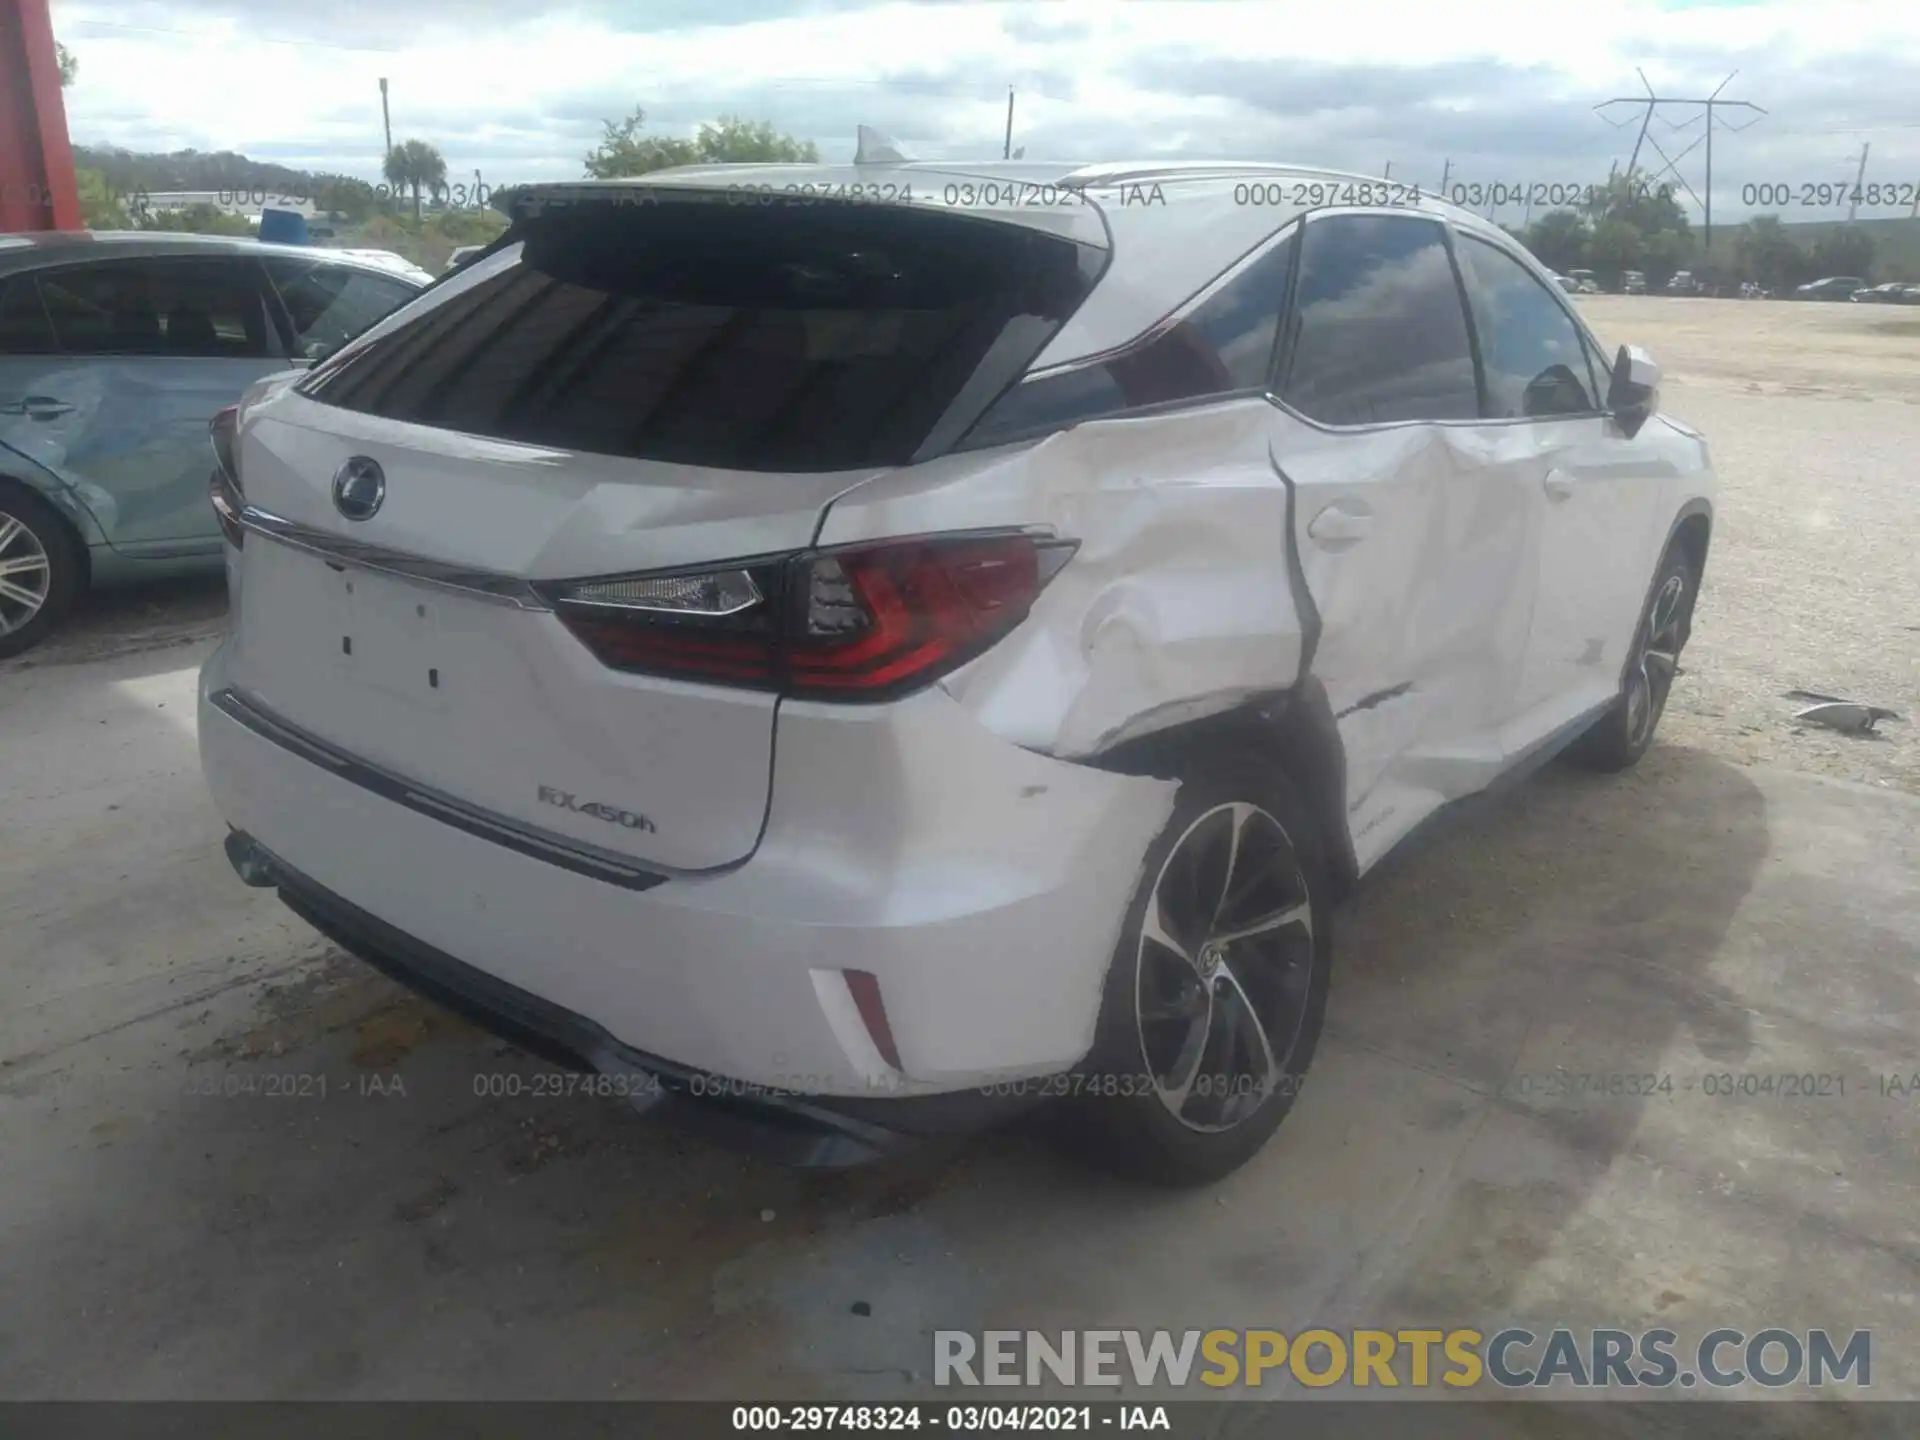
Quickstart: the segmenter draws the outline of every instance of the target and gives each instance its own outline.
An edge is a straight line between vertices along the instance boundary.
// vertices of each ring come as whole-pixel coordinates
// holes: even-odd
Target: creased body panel
[[[821,536],[823,545],[949,529],[1044,525],[1080,544],[1074,558],[1044,592],[1026,622],[991,652],[946,679],[945,689],[994,733],[1025,748],[1064,758],[1088,757],[1124,739],[1230,708],[1250,696],[1284,689],[1299,679],[1303,628],[1289,582],[1286,487],[1269,462],[1266,435],[1273,407],[1262,399],[1243,399],[1174,414],[1088,423],[1026,447],[960,457],[883,478],[849,493],[830,507]]]
[[[1541,459],[1530,427],[1462,424],[1406,424],[1367,432],[1327,432],[1281,412],[1273,427],[1274,461],[1294,484],[1299,566],[1322,625],[1311,669],[1326,689],[1346,756],[1349,813],[1362,869],[1440,804],[1484,787],[1506,763],[1501,732],[1512,717],[1533,614]]]

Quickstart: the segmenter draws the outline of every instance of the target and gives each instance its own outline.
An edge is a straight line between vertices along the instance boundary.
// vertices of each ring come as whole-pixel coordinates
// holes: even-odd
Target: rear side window
[[[338,347],[411,298],[419,288],[398,279],[339,264],[271,256],[264,263],[293,326],[293,355],[307,360]]]
[[[0,280],[0,355],[44,354],[57,350],[52,328],[40,300],[33,277],[29,273]]]
[[[1270,247],[1185,316],[1162,327],[1103,362],[1022,382],[1000,399],[966,439],[969,447],[997,444],[1032,433],[1147,406],[1266,388],[1296,239],[1290,235]]]
[[[269,339],[259,268],[251,257],[128,259],[54,268],[38,272],[38,286],[61,352],[72,354],[175,357],[257,358],[280,353],[278,343]]]
[[[1523,265],[1497,248],[1468,234],[1457,237],[1458,253],[1468,283],[1484,369],[1488,418],[1507,419],[1592,414],[1598,409],[1581,331],[1559,302]]]
[[[389,330],[323,367],[300,388],[326,403],[393,419],[565,449],[721,468],[817,472],[908,462],[959,406],[981,406],[1029,362],[1084,297],[1104,257],[1054,235],[989,221],[873,205],[761,208],[692,201],[643,206],[592,203],[551,209],[519,224],[517,260],[504,250],[487,263],[495,272],[437,290]]]
[[[1281,395],[1298,412],[1328,425],[1364,425],[1404,421],[1473,419],[1479,416],[1478,386],[1462,301],[1439,221],[1396,215],[1342,215],[1308,223],[1294,303],[1290,357]]]

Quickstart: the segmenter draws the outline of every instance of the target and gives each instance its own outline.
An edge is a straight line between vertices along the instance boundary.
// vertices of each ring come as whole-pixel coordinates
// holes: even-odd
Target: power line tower
[[[1636,69],[1647,94],[1634,97],[1616,97],[1593,108],[1606,120],[1609,108],[1622,105],[1644,106],[1639,129],[1626,172],[1630,184],[1636,175],[1637,162],[1643,146],[1650,145],[1665,164],[1654,178],[1670,173],[1703,210],[1703,250],[1711,249],[1712,225],[1712,181],[1713,133],[1721,125],[1733,134],[1748,128],[1768,113],[1761,107],[1748,101],[1721,99],[1721,93],[1738,72],[1731,72],[1711,94],[1703,98],[1659,96],[1641,70]],[[1670,129],[1682,130],[1705,119],[1703,134],[1671,158],[1649,132],[1652,120],[1663,107],[1697,108],[1702,112],[1678,123],[1663,121]],[[1705,151],[1704,195],[1695,191],[1679,170],[1679,162],[1704,143]],[[1754,118],[1741,125],[1728,124],[1716,115],[1716,109],[1752,111]],[[1622,121],[1608,121],[1618,127],[1632,122],[1630,118]]]

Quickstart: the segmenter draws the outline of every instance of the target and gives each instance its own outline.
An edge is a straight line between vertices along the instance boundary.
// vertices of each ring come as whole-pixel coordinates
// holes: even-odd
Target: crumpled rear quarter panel
[[[1061,758],[1089,757],[1124,739],[1229,708],[1256,694],[1286,688],[1300,676],[1303,628],[1289,580],[1287,489],[1269,460],[1270,403],[1251,397],[1165,415],[1126,417],[1083,424],[1021,448],[957,455],[871,482],[836,500],[826,516],[819,543],[830,546],[889,536],[975,528],[1045,525],[1080,544],[1077,553],[1043,593],[1026,622],[990,652],[946,678],[943,688],[991,731],[1017,745]]]

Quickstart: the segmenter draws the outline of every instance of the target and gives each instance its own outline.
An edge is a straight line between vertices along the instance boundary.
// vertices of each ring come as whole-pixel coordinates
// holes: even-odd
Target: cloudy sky
[[[1579,6],[1503,0],[1444,5],[1428,0],[1031,0],[1016,5],[955,0],[583,0],[538,7],[514,0],[53,0],[55,31],[81,61],[67,104],[75,141],[145,150],[228,149],[296,166],[377,177],[382,144],[378,78],[389,78],[395,139],[420,136],[440,146],[456,179],[481,169],[488,183],[575,177],[604,120],[642,104],[658,130],[691,135],[701,120],[735,112],[816,141],[827,160],[850,159],[856,123],[879,126],[918,159],[1000,155],[1008,85],[1016,90],[1014,142],[1032,158],[1268,157],[1437,183],[1450,160],[1454,181],[1591,184],[1631,150],[1643,112],[1627,104],[1596,115],[1595,104],[1639,91],[1638,66],[1663,95],[1705,95],[1736,69],[1725,96],[1753,101],[1769,113],[1725,112],[1714,135],[1715,217],[1738,218],[1746,184],[1848,181],[1866,144],[1868,181],[1920,183],[1920,4],[1633,0]],[[1643,156],[1656,171],[1670,155],[1696,191],[1702,188],[1703,112],[1675,106],[1656,115]],[[1827,218],[1834,209],[1791,207],[1787,218]]]

